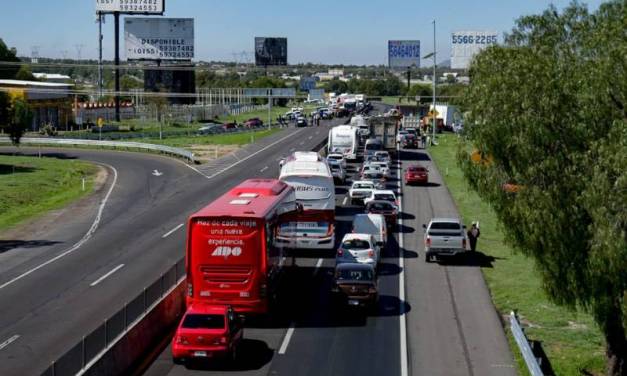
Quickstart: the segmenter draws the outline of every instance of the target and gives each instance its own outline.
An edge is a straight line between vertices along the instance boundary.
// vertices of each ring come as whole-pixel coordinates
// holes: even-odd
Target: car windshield
[[[183,328],[192,329],[221,329],[225,327],[225,315],[194,314],[189,314],[185,316],[182,325]]]
[[[337,270],[336,275],[336,279],[339,280],[365,281],[374,281],[374,274],[372,270],[350,269],[340,269],[342,270]]]
[[[412,167],[414,168],[410,168],[409,171],[414,172],[426,172],[426,169],[421,167]]]
[[[362,183],[357,183],[353,185],[353,188],[358,189],[371,189],[374,187],[370,184]]]
[[[381,173],[373,172],[368,172],[364,174],[364,177],[368,179],[382,179],[383,175]]]
[[[343,249],[352,250],[360,250],[369,249],[370,245],[368,241],[361,239],[348,239],[350,240],[346,240],[342,243],[342,247]]]
[[[390,201],[395,201],[396,199],[394,195],[390,194],[375,194],[374,198],[377,200]]]
[[[369,210],[392,210],[394,209],[393,205],[390,204],[392,203],[384,202],[375,202],[368,205]]]
[[[451,222],[434,222],[433,224],[432,222],[430,229],[433,230],[460,230],[461,228],[460,224],[459,223]]]

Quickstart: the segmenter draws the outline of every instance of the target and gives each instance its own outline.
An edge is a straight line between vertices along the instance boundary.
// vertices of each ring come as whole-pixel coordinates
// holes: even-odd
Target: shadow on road
[[[59,244],[61,242],[42,240],[33,240],[29,241],[17,240],[0,240],[0,254],[4,253],[11,250],[19,248],[26,248],[24,249],[43,247]]]
[[[260,369],[271,361],[274,355],[274,351],[268,347],[265,342],[257,340],[244,338],[239,347],[236,360],[224,359],[211,359],[204,361],[196,359],[192,361],[188,361],[185,365],[186,369],[201,371],[248,371]]]
[[[440,256],[438,259],[438,264],[446,266],[475,267],[488,268],[492,268],[494,267],[493,263],[498,260],[502,260],[505,258],[497,258],[483,253],[479,251],[473,252],[467,252],[463,253],[453,256]]]

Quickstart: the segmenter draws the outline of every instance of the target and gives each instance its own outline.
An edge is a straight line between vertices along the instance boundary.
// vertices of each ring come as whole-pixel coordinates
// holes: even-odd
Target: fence
[[[539,360],[535,356],[533,351],[527,339],[515,313],[511,311],[510,316],[510,327],[515,340],[522,354],[526,364],[529,371],[532,376],[544,376]]]
[[[150,312],[158,302],[183,280],[185,273],[185,266],[184,259],[181,259],[154,282],[145,288],[141,293],[128,303],[119,311],[104,321],[100,326],[84,337],[68,351],[53,363],[43,372],[41,376],[58,376],[75,375],[85,369],[92,361],[118,341],[123,335]]]
[[[132,142],[106,141],[71,139],[41,138],[22,138],[19,144],[32,145],[74,146],[83,146],[104,147],[118,149],[126,149],[124,150],[134,149],[151,151],[181,157],[188,160],[192,163],[195,163],[194,154],[188,150],[161,145]],[[0,143],[11,143],[11,139],[0,137]]]

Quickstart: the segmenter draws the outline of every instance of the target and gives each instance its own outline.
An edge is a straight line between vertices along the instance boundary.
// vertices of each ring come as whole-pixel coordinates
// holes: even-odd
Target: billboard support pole
[[[269,89],[268,92],[268,129],[271,129],[272,120],[271,113],[272,106],[271,89]]]
[[[103,40],[102,29],[102,25],[104,16],[102,12],[98,12],[99,35],[99,57],[98,76],[98,80],[99,96],[98,101],[102,100],[103,82],[103,76],[102,53],[102,44]]]
[[[115,47],[114,45],[115,53],[115,108],[115,118],[117,122],[120,122],[120,98],[119,94],[120,90],[120,73],[119,66],[120,62],[119,49],[119,26],[120,12],[114,12],[114,16],[115,42]]]
[[[434,43],[433,62],[433,115],[433,130],[432,143],[435,143],[436,131],[436,124],[437,122],[435,112],[436,114],[436,22],[434,18],[433,23],[433,39]]]
[[[409,94],[411,83],[411,67],[408,66],[407,69],[407,94],[405,95],[409,96]]]

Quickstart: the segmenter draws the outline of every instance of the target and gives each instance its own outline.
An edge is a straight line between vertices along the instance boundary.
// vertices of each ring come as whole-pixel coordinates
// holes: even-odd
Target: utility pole
[[[436,117],[436,60],[436,22],[434,18],[433,23],[433,40],[434,44],[433,59],[433,99],[432,97],[433,103],[433,130],[432,143],[435,143],[436,131],[436,122],[437,124]]]

